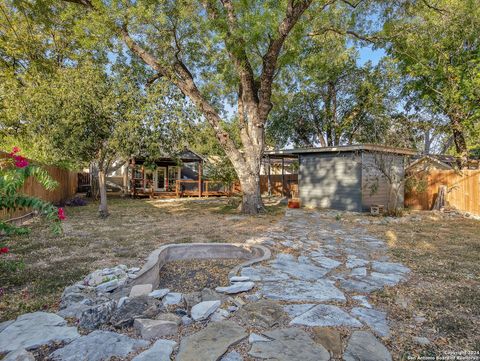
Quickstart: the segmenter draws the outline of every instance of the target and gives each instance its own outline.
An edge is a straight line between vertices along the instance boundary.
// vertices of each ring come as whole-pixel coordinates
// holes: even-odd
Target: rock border
[[[245,267],[267,260],[271,258],[271,252],[266,246],[238,243],[186,243],[184,244],[171,244],[165,245],[155,250],[146,258],[146,262],[134,279],[129,280],[127,284],[114,292],[113,297],[118,298],[128,295],[132,287],[136,285],[150,284],[155,288],[160,283],[160,271],[165,264],[171,261],[201,259],[246,259],[246,261],[234,267],[229,273],[229,278],[236,276],[241,268]]]

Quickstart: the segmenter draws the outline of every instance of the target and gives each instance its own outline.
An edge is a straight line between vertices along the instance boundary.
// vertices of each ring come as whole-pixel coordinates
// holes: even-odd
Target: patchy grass
[[[480,221],[458,218],[422,211],[418,216],[420,220],[408,222],[366,225],[370,232],[387,240],[392,260],[403,263],[412,269],[414,276],[406,283],[374,294],[374,302],[380,308],[386,309],[393,323],[392,328],[395,335],[391,338],[396,341],[388,346],[405,361],[409,355],[422,356],[442,355],[449,351],[480,351],[480,260]],[[431,341],[431,345],[421,346],[412,341],[413,336],[425,336]]]
[[[285,207],[267,203],[267,212],[261,216],[252,217],[240,215],[227,199],[208,199],[204,200],[192,199],[171,200],[127,199],[113,198],[108,201],[111,214],[106,220],[97,217],[97,204],[91,203],[83,207],[68,207],[63,236],[52,235],[48,225],[39,220],[33,220],[30,225],[32,232],[26,236],[15,236],[5,241],[11,250],[9,258],[23,261],[25,267],[16,271],[0,268],[0,284],[3,289],[3,296],[0,291],[0,321],[11,319],[20,314],[40,310],[52,310],[56,309],[63,288],[77,281],[95,269],[113,266],[122,263],[131,266],[141,266],[149,253],[163,244],[172,243],[213,242],[243,242],[249,238],[261,233],[282,214]]]

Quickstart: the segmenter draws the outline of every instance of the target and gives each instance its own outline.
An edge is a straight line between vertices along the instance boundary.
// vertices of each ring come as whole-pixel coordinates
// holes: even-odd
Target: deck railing
[[[177,197],[188,196],[214,196],[231,195],[232,191],[232,187],[220,181],[209,180],[205,180],[200,182],[197,180],[177,180],[176,183],[176,189],[175,189]]]

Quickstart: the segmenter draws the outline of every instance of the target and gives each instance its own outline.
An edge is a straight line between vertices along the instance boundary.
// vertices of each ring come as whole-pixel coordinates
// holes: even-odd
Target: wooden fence
[[[298,174],[285,174],[284,179],[285,195],[289,195],[293,192],[298,196]],[[270,175],[271,191],[272,195],[282,195],[282,175]],[[268,175],[261,175],[260,181],[261,194],[268,193]]]
[[[54,203],[60,202],[72,197],[76,194],[78,181],[77,173],[53,166],[43,166],[48,172],[59,184],[54,190],[50,191],[45,190],[35,179],[31,177],[27,179],[24,185],[20,190],[20,193],[36,197]],[[30,212],[30,209],[22,209],[15,212],[9,212],[0,209],[0,219],[9,219],[22,216]]]
[[[405,199],[405,206],[412,209],[425,210],[431,210],[435,202],[438,192],[440,186],[447,186],[446,205],[457,210],[471,213],[476,215],[480,215],[480,170],[464,170],[460,172],[452,170],[434,170],[427,173],[416,175],[413,182],[416,186],[412,188],[406,186]]]

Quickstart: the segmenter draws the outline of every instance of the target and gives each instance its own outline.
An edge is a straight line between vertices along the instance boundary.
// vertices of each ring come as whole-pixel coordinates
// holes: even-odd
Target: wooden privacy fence
[[[460,171],[450,170],[434,170],[427,173],[421,173],[413,177],[415,186],[413,187],[406,187],[405,198],[405,206],[412,209],[423,210],[431,210],[437,197],[440,186],[447,186],[446,202],[446,206],[462,211],[471,213],[476,215],[480,215],[480,170],[464,170]]]
[[[284,174],[284,182],[282,182],[282,175],[270,175],[271,191],[272,195],[282,195],[282,191],[283,185],[285,188],[285,195],[290,195],[295,192],[298,197],[298,174]],[[262,194],[268,193],[269,189],[268,188],[268,175],[261,175],[260,180],[260,186]]]
[[[77,174],[78,173],[53,166],[42,166],[58,183],[58,185],[54,190],[50,191],[45,190],[35,179],[31,177],[26,180],[24,186],[20,189],[20,193],[36,197],[54,203],[60,202],[72,197],[76,194],[78,181]],[[9,219],[22,216],[30,212],[30,209],[22,209],[15,212],[8,212],[5,210],[0,210],[0,219]]]

